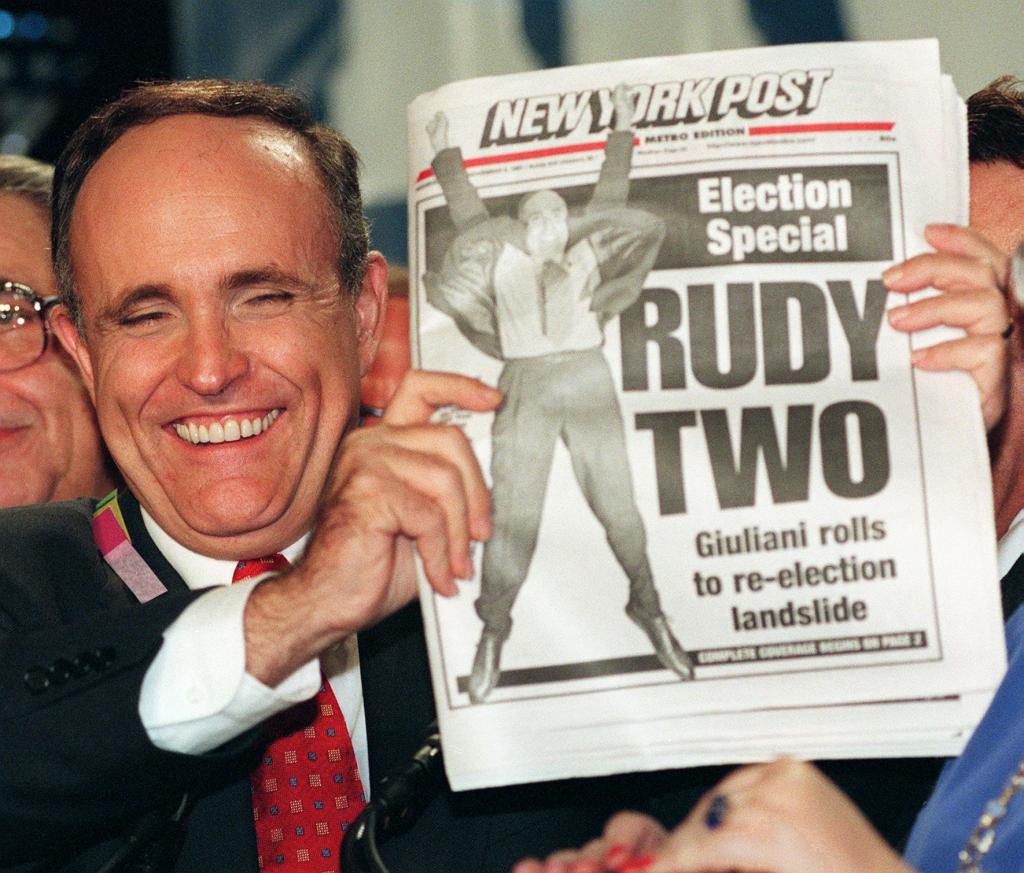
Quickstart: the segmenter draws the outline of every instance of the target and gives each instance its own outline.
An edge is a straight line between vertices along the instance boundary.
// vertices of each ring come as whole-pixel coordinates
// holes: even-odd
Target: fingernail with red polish
[[[615,868],[629,859],[630,853],[626,846],[620,844],[616,844],[608,848],[605,854],[604,861],[607,867]]]

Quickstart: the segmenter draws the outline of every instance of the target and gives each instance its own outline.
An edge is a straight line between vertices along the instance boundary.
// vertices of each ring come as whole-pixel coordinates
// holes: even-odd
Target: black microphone
[[[169,873],[174,867],[185,840],[185,822],[195,800],[187,793],[176,803],[169,817],[166,810],[145,816],[132,833],[128,835],[118,848],[95,873]]]
[[[388,869],[379,853],[378,845],[394,835],[406,831],[412,826],[441,788],[444,778],[439,732],[435,721],[428,726],[422,745],[409,759],[389,773],[376,785],[368,805],[347,830],[342,843],[342,868],[348,873],[388,873]]]

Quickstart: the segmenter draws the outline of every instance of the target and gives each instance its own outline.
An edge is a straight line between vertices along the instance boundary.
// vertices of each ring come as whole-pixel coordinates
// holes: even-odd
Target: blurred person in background
[[[1012,76],[1002,76],[968,98],[968,113],[971,205],[970,224],[989,238],[1007,255],[1024,241],[1024,82]],[[997,533],[1000,537],[999,564],[1000,574],[1005,577],[1024,550],[1024,403],[1014,401],[1024,393],[1024,331],[1018,330],[1010,343],[1010,404],[1000,426],[990,434]],[[1004,613],[1008,616],[1024,598],[1024,589],[1011,588],[1004,582]],[[1020,301],[1010,300],[1011,310],[1019,313]]]
[[[0,506],[5,507],[62,500],[82,496],[101,496],[114,488],[116,478],[99,436],[92,407],[74,364],[48,333],[45,320],[49,303],[55,300],[56,286],[51,263],[49,240],[49,201],[53,168],[22,156],[0,156],[0,449],[4,461],[0,475]]]

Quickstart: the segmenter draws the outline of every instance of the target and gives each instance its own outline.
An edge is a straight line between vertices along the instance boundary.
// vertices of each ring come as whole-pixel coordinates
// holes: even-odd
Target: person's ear
[[[373,363],[383,332],[388,295],[387,282],[388,266],[381,253],[371,252],[368,256],[365,274],[355,301],[355,312],[360,376],[364,376]]]
[[[93,364],[87,345],[64,304],[57,304],[49,314],[48,321],[51,331],[57,338],[65,350],[75,362],[81,374],[83,382],[95,406],[95,389]]]

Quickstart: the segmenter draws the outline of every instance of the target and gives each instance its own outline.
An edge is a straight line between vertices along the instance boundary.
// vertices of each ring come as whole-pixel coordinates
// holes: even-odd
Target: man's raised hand
[[[411,544],[416,543],[430,586],[442,596],[457,592],[455,579],[471,577],[470,542],[491,537],[490,496],[476,457],[460,427],[429,423],[434,411],[447,405],[483,412],[497,408],[502,394],[472,377],[411,370],[403,379],[378,427],[355,430],[345,438],[321,502],[316,528],[301,563],[290,572],[262,584],[253,592],[246,610],[247,671],[271,687],[336,641],[374,624],[412,600],[417,592]]]
[[[426,129],[433,150],[435,155],[449,147],[448,138],[448,120],[445,112],[439,111],[433,117],[427,124]]]

